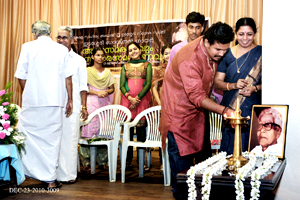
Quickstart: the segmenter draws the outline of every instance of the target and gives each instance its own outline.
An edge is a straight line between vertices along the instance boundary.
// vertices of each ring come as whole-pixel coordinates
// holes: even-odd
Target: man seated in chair
[[[266,108],[259,114],[258,121],[257,137],[259,145],[254,148],[251,152],[256,153],[267,153],[272,154],[277,156],[281,156],[282,154],[283,144],[277,141],[281,134],[282,128],[282,117],[281,115],[276,109],[272,108]]]

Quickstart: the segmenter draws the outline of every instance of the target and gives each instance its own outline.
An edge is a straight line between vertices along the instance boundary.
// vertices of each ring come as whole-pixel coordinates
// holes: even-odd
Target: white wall
[[[263,104],[289,104],[289,109],[288,122],[286,140],[286,153],[287,165],[282,178],[276,191],[276,200],[289,200],[300,199],[300,112],[300,39],[300,15],[299,2],[294,0],[264,0],[263,5],[263,53]]]

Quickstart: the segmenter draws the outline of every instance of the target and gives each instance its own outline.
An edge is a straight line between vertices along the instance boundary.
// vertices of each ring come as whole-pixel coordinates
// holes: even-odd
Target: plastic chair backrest
[[[159,126],[160,116],[161,106],[153,106],[155,107],[151,107],[143,111],[137,115],[134,121],[139,120],[144,117],[145,117],[147,124],[147,137],[145,142],[150,141],[161,141],[161,135],[158,128]]]
[[[211,145],[220,145],[220,144],[222,137],[222,120],[223,120],[221,115],[216,113],[210,112],[209,111],[210,128],[210,135]]]
[[[81,126],[84,125],[88,124],[94,117],[98,116],[100,126],[98,135],[105,138],[111,138],[111,140],[114,136],[114,132],[116,124],[122,122],[126,122],[130,121],[131,117],[131,113],[129,109],[123,106],[119,105],[109,105],[100,108],[91,113],[86,121],[81,123]]]

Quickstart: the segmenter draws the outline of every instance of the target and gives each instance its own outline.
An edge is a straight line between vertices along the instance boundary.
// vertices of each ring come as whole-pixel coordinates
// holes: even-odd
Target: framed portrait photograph
[[[288,113],[288,105],[253,105],[252,110],[252,115],[250,127],[250,131],[248,151],[255,153],[268,153],[276,156],[281,159],[283,159],[285,154],[286,132]]]

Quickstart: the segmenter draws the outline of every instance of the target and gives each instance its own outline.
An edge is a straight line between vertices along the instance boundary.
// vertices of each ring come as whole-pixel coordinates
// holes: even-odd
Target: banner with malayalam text
[[[179,20],[169,20],[145,22],[109,24],[83,26],[70,26],[74,32],[74,43],[72,47],[75,52],[84,57],[87,63],[87,67],[91,65],[92,55],[93,48],[100,46],[104,51],[105,55],[105,60],[102,67],[108,67],[115,77],[116,81],[113,104],[119,104],[121,95],[119,88],[119,76],[122,65],[128,61],[126,46],[133,41],[137,42],[141,47],[142,51],[141,58],[149,61],[154,67],[160,65],[162,59],[161,50],[165,44],[170,44],[174,45],[187,39],[187,27],[183,18]],[[204,32],[210,25],[210,18],[206,18]]]
[[[137,42],[141,46],[142,50],[141,58],[149,61],[154,66],[158,66],[162,58],[161,51],[162,47],[166,44],[175,44],[187,39],[187,28],[184,19],[181,20],[156,21],[146,22],[111,24],[84,26],[71,26],[74,32],[74,43],[72,46],[75,52],[76,52],[85,58],[88,67],[90,65],[92,52],[93,48],[100,46],[105,51],[105,61],[103,64],[104,67],[109,67],[111,71],[118,71],[122,65],[128,61],[126,46],[133,41]],[[210,26],[210,19],[206,17],[205,30]]]

